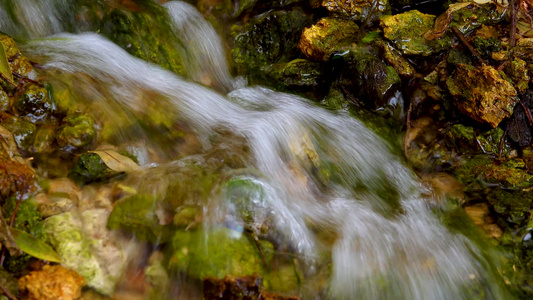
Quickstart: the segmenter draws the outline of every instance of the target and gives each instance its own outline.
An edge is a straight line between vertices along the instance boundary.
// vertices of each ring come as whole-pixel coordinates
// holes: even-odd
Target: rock
[[[18,114],[20,116],[33,123],[43,123],[52,111],[52,103],[48,91],[42,86],[32,83],[25,85],[22,94],[14,100],[13,107]]]
[[[80,183],[85,184],[93,182],[102,182],[107,180],[113,176],[117,174],[117,172],[112,171],[104,162],[98,154],[94,153],[83,153],[78,159],[74,167],[70,171],[68,177]]]
[[[500,128],[495,128],[488,131],[481,131],[477,132],[473,127],[467,126],[460,124],[455,124],[445,130],[445,134],[448,139],[456,149],[460,149],[461,153],[472,152],[491,153],[496,156],[500,155],[500,142],[504,134],[504,130]],[[506,143],[502,143],[502,148],[501,155],[505,156],[508,155],[511,150],[510,146]]]
[[[533,207],[533,195],[529,192],[521,190],[506,190],[497,188],[491,190],[487,197],[488,201],[496,215],[500,220],[499,224],[505,227],[511,227],[515,228],[525,226],[531,214],[531,210]]]
[[[18,298],[19,296],[19,288],[17,279],[13,277],[13,275],[9,272],[0,267],[0,285],[5,289],[10,292],[13,296]],[[7,299],[3,292],[0,297],[1,300]]]
[[[32,145],[36,130],[36,125],[18,117],[4,113],[0,114],[0,125],[4,127],[12,133],[19,149],[23,151],[28,151],[31,146]]]
[[[290,92],[299,91],[303,92],[308,91],[313,91],[321,86],[325,80],[323,73],[322,66],[320,63],[311,61],[306,59],[296,59],[286,63],[282,63],[274,64],[267,73],[267,77],[279,88],[288,90]]]
[[[51,266],[46,264],[41,271],[33,271],[19,279],[19,286],[22,294],[27,295],[23,299],[34,300],[71,300],[79,298],[81,295],[81,290],[85,283],[84,278],[75,272],[58,265]]]
[[[475,29],[483,25],[494,25],[503,20],[506,12],[504,9],[499,9],[495,3],[488,3],[480,5],[473,3],[471,5],[465,6],[454,12],[449,26],[456,26],[463,34],[467,34],[471,32]]]
[[[483,65],[477,68],[466,64],[458,64],[457,68],[451,76],[447,79],[446,84],[450,93],[456,99],[455,103],[457,107],[462,113],[479,122],[487,124],[495,128],[503,120],[511,116],[513,112],[513,109],[518,100],[516,91],[510,83],[502,78],[498,71],[491,66]]]
[[[400,75],[407,78],[410,78],[414,76],[416,71],[415,70],[406,58],[405,58],[395,49],[387,42],[383,41],[376,42],[380,50],[381,57],[387,61],[396,71]]]
[[[174,72],[178,74],[184,75],[183,59],[180,53],[183,49],[180,41],[174,34],[172,30],[170,17],[167,10],[163,7],[149,1],[144,1],[142,10],[138,8],[132,10],[106,7],[104,11],[106,12],[102,19],[101,33],[134,56],[152,63],[157,64],[166,69]]]
[[[105,209],[91,209],[80,213],[74,212],[68,212],[52,216],[46,219],[44,223],[44,229],[52,245],[61,258],[63,265],[77,272],[84,277],[88,285],[103,294],[108,295],[113,292],[116,284],[122,275],[126,265],[127,260],[126,246],[122,247],[120,243],[106,227],[109,211]]]
[[[8,36],[0,34],[0,42],[3,46],[5,50],[9,63],[12,72],[19,75],[23,77],[28,77],[33,68],[31,64],[27,58],[21,54],[19,49],[16,44],[14,40]],[[8,90],[13,90],[16,88],[10,83],[8,83],[1,79],[0,80],[0,86]],[[14,78],[16,84],[18,80]]]
[[[157,211],[161,209],[158,204],[156,198],[150,195],[144,195],[138,194],[120,200],[116,202],[107,222],[107,227],[112,230],[123,230],[132,234],[137,238],[143,241],[159,244],[163,243],[169,239],[168,227],[164,227],[158,216]]]
[[[262,279],[256,275],[238,277],[229,275],[221,279],[207,277],[203,282],[203,299],[209,300],[224,299],[239,300],[254,299],[277,300],[297,300],[301,298],[297,297],[289,297],[267,292],[263,290],[263,286]]]
[[[489,214],[489,206],[485,203],[479,203],[469,206],[465,207],[465,211],[468,216],[473,220],[474,224],[483,229],[490,238],[494,238],[498,239],[502,236],[503,232],[499,226],[497,225]]]
[[[505,64],[504,71],[506,75],[510,78],[515,88],[519,94],[524,94],[528,88],[529,83],[530,79],[530,76],[528,76],[527,63],[523,60],[517,57]]]
[[[324,17],[316,24],[303,30],[301,38],[297,47],[309,58],[319,61],[328,61],[332,53],[348,48],[352,43],[356,42],[356,39],[359,27],[351,20],[344,20],[331,17]]]
[[[9,109],[9,104],[10,100],[9,97],[5,91],[1,88],[0,89],[0,112],[3,112]]]
[[[304,13],[300,8],[295,8],[287,11],[282,10],[274,11],[270,11],[254,17],[245,25],[240,28],[233,28],[232,33],[235,45],[231,52],[235,62],[240,69],[251,72],[257,72],[258,68],[261,68],[284,59],[289,59],[297,54],[296,47],[301,35],[302,30],[311,23],[311,18]]]
[[[433,27],[435,16],[422,13],[416,10],[412,10],[404,13],[391,16],[382,16],[380,19],[380,26],[382,27],[385,38],[389,39],[402,54],[409,55],[418,55],[427,56],[451,48],[451,38],[446,35],[438,39],[432,40],[427,40],[423,35]]]
[[[322,6],[326,8],[330,13],[344,17],[349,17],[354,20],[359,20],[364,19],[368,17],[374,2],[373,0],[322,0]],[[380,15],[390,10],[389,1],[387,0],[378,0],[375,10],[370,17],[370,21],[374,21],[378,19]]]
[[[56,148],[54,148],[54,143],[56,135],[55,128],[52,126],[41,126],[37,128],[32,145],[29,149],[31,153],[49,153],[53,152]]]
[[[83,149],[92,145],[96,138],[95,120],[90,115],[86,114],[74,114],[63,118],[62,125],[58,128],[57,133],[56,140],[58,144],[63,150],[68,151]]]
[[[347,91],[368,109],[380,109],[385,107],[390,99],[398,90],[402,81],[393,67],[385,65],[382,61],[370,54],[362,52],[354,52],[353,57],[347,56],[345,65],[342,71],[341,79],[338,80],[343,90]]]
[[[239,232],[226,228],[214,228],[209,229],[190,231],[178,231],[175,233],[172,241],[173,251],[169,261],[169,269],[185,272],[190,276],[194,278],[201,279],[208,277],[223,278],[227,275],[240,276],[247,276],[255,274],[262,274],[264,270],[264,263],[256,245],[250,241],[251,240]],[[259,241],[267,262],[271,260],[273,247],[269,242],[263,241]]]
[[[22,191],[28,191],[34,184],[36,175],[34,170],[26,164],[20,163],[20,162],[0,157],[0,199],[3,199]]]

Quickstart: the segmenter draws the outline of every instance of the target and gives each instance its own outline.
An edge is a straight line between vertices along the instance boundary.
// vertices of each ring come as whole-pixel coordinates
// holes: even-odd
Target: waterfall
[[[144,104],[134,95],[149,91],[159,95],[156,105],[165,106],[167,115],[186,120],[202,142],[204,154],[212,148],[209,139],[216,130],[224,129],[245,140],[251,152],[251,158],[245,167],[258,171],[259,175],[249,176],[264,187],[266,201],[261,208],[272,211],[275,229],[308,266],[307,270],[311,275],[325,262],[319,261],[324,253],[332,258],[331,276],[327,293],[332,299],[466,299],[465,290],[484,284],[491,298],[505,297],[496,285],[486,285],[493,280],[479,249],[464,236],[450,232],[433,213],[430,206],[421,196],[425,189],[410,169],[391,153],[390,146],[358,120],[346,114],[328,111],[298,96],[278,92],[262,87],[237,87],[228,70],[221,40],[211,26],[188,4],[172,1],[165,5],[172,17],[177,34],[191,50],[186,58],[187,73],[192,80],[209,85],[213,84],[230,93],[225,95],[134,57],[107,39],[95,33],[64,33],[28,41],[23,50],[33,60],[38,62],[43,69],[68,74],[84,74],[93,79],[95,91],[105,89],[106,99],[132,115],[142,117]],[[34,37],[62,31],[53,21],[32,19],[46,27],[28,23],[34,30]],[[325,245],[315,234],[316,228],[330,232],[337,237],[332,245]],[[224,211],[225,203],[217,203],[218,197],[213,197],[214,204],[206,206],[206,210]],[[178,160],[161,166],[145,165],[145,171],[175,165]],[[316,174],[316,169],[328,171],[333,179],[325,179]],[[32,11],[28,7],[24,17]],[[7,25],[0,23],[4,31]]]

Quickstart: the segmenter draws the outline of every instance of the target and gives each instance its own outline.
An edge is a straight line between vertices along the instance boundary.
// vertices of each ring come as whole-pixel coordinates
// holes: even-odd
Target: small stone
[[[40,271],[34,271],[27,275],[20,278],[19,281],[19,287],[22,293],[28,295],[23,299],[34,300],[68,300],[80,298],[82,286],[85,286],[85,280],[82,276],[75,272],[58,265],[53,266],[47,265]]]
[[[511,116],[515,105],[518,102],[517,93],[513,86],[507,81],[503,79],[499,72],[490,66],[484,65],[478,68],[464,64],[458,64],[455,72],[447,79],[446,83],[449,91],[455,98],[455,103],[459,110],[464,114],[479,122],[484,123],[496,128],[501,121]]]
[[[334,14],[339,15],[343,17],[349,17],[355,20],[360,20],[366,18],[369,14],[372,8],[374,0],[322,0],[322,6],[326,8],[330,12]],[[370,20],[375,21],[381,15],[386,12],[389,7],[389,0],[378,0],[376,7]]]
[[[350,45],[353,40],[354,42],[359,28],[353,21],[338,19],[330,17],[326,17],[321,19],[318,23],[308,28],[304,29],[298,47],[309,58],[320,61],[327,61],[332,53]]]

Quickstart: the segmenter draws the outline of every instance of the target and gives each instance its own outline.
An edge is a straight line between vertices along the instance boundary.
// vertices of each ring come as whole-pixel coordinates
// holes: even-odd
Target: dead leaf
[[[2,43],[0,43],[0,72],[2,76],[1,77],[10,84],[14,86],[16,86],[16,85],[13,80],[11,68],[6,54],[5,49]]]
[[[10,255],[15,256],[23,254],[17,245],[9,229],[8,225],[3,216],[1,212],[0,213],[0,241],[2,245],[3,246],[7,248],[10,254]]]
[[[98,150],[96,151],[90,151],[90,153],[94,153],[100,156],[100,157],[107,167],[114,171],[119,172],[130,172],[139,170],[140,168],[132,159],[126,156],[122,155],[117,152],[113,150]]]
[[[443,36],[446,32],[448,28],[453,17],[454,12],[466,7],[473,5],[477,6],[477,4],[473,2],[461,2],[455,3],[450,5],[447,11],[442,14],[436,18],[435,23],[433,28],[424,34],[424,38],[428,40],[434,40],[439,38]]]

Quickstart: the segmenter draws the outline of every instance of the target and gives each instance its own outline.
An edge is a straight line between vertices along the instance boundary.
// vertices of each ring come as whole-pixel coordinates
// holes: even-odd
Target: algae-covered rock
[[[28,191],[32,186],[34,184],[36,175],[34,170],[26,164],[20,163],[20,162],[0,157],[0,199],[11,196],[18,192],[24,191]]]
[[[309,58],[320,61],[327,61],[333,52],[342,50],[348,47],[355,42],[358,30],[359,29],[353,20],[345,20],[329,17],[324,17],[316,24],[303,30],[301,38],[297,47]]]
[[[4,127],[10,131],[13,135],[18,146],[20,150],[27,151],[33,142],[34,137],[36,130],[36,125],[27,121],[23,119],[12,115],[6,114],[0,114],[0,125]]]
[[[527,221],[531,213],[530,212],[533,207],[533,194],[520,190],[492,189],[488,195],[487,198],[494,212],[504,221],[499,223],[503,225],[507,224],[514,227],[524,225]]]
[[[494,37],[488,37],[476,36],[473,41],[473,45],[475,49],[480,56],[485,59],[491,58],[493,52],[499,52],[501,49],[501,42],[498,38]]]
[[[234,42],[235,46],[232,50],[233,59],[240,69],[248,71],[257,72],[259,68],[279,61],[284,58],[290,58],[297,53],[296,48],[298,42],[302,31],[304,27],[309,25],[311,18],[304,13],[302,9],[298,8],[294,8],[286,11],[281,10],[275,11],[270,11],[254,17],[246,24],[240,28],[233,30]]]
[[[3,112],[9,109],[9,101],[10,103],[9,97],[5,91],[1,88],[0,89],[0,112]]]
[[[372,14],[369,19],[372,21],[377,20],[378,17],[390,9],[389,2],[388,0],[375,0],[377,1],[369,0],[322,0],[322,6],[324,7],[330,12],[337,15],[345,17],[349,17],[354,20],[358,20],[363,19],[369,17],[372,8],[375,4],[374,12],[373,10]]]
[[[463,153],[467,152],[468,150],[478,152],[491,153],[497,156],[500,155],[500,143],[504,133],[504,130],[500,128],[496,128],[488,131],[484,131],[476,132],[474,128],[460,124],[455,124],[446,130],[445,134],[455,147]],[[509,153],[511,149],[507,143],[502,143],[501,155],[505,155]]]
[[[26,57],[20,53],[20,51],[15,42],[11,37],[4,35],[0,34],[0,42],[3,46],[5,50],[8,61],[12,72],[22,77],[27,77],[32,70],[32,65]],[[0,86],[1,86],[10,90],[14,89],[16,87],[12,83],[8,83],[1,79],[0,80]],[[13,83],[16,83],[17,79],[15,78]]]
[[[163,226],[157,214],[159,209],[157,199],[150,195],[138,195],[128,197],[117,202],[114,206],[107,223],[108,228],[112,230],[120,229],[128,232],[132,234],[137,238],[141,240],[153,243],[164,243],[169,237],[168,228]]]
[[[469,185],[473,188],[478,189],[482,189],[489,184],[497,184],[503,187],[511,189],[526,188],[533,184],[533,175],[530,175],[525,169],[525,162],[521,159],[514,158],[503,163],[499,163],[492,157],[485,155],[476,155],[457,167],[455,173],[461,183]]]
[[[468,34],[473,30],[483,25],[493,25],[504,19],[505,14],[507,10],[499,9],[495,3],[488,3],[481,5],[476,4],[472,3],[472,4],[463,7],[453,12],[453,16],[449,26],[455,26],[464,34]]]
[[[311,90],[317,87],[324,82],[324,77],[322,73],[322,66],[320,63],[311,61],[306,59],[296,59],[286,63],[280,63],[273,65],[267,76],[271,79],[278,85],[284,88],[292,90]]]
[[[104,162],[98,154],[94,153],[83,153],[78,159],[76,163],[69,173],[69,177],[78,182],[82,183],[99,182],[107,180],[112,176],[117,174],[117,172],[112,171]]]
[[[56,137],[55,130],[54,126],[41,126],[37,128],[32,145],[29,150],[33,153],[50,153],[54,151],[53,145]]]
[[[106,228],[107,219],[109,215],[108,211],[104,209],[92,209],[80,213],[72,212],[68,212],[52,216],[46,219],[44,223],[44,229],[52,245],[61,258],[63,265],[75,271],[84,277],[88,285],[103,294],[109,294],[114,290],[115,286],[123,272],[127,261],[127,254],[120,246],[118,242]]]
[[[464,114],[479,122],[488,124],[494,128],[504,119],[512,115],[514,107],[518,100],[516,91],[508,81],[504,80],[498,71],[491,66],[483,65],[477,68],[466,64],[459,64],[453,74],[447,79],[446,84],[450,92],[455,98],[455,103],[458,109]]]
[[[45,87],[32,83],[31,83],[24,86],[24,90],[20,96],[14,100],[13,107],[20,116],[33,123],[40,123],[44,122],[52,110],[52,103],[48,92]]]
[[[57,142],[60,147],[67,151],[71,151],[77,149],[83,149],[91,145],[96,140],[96,132],[94,120],[89,114],[73,114],[63,118],[62,124],[58,129],[56,139]]]
[[[400,86],[401,80],[393,67],[385,65],[381,60],[370,54],[356,53],[353,59],[349,60],[342,71],[342,75],[339,83],[345,90],[350,92],[359,102],[364,104],[368,108],[373,109],[382,108],[387,105],[387,101],[393,96]]]
[[[405,58],[395,49],[387,42],[383,41],[379,41],[377,44],[380,50],[381,55],[396,71],[401,76],[409,78],[414,76],[416,71],[406,58]]]
[[[530,76],[528,76],[527,63],[521,59],[516,57],[508,62],[505,66],[504,71],[506,75],[510,78],[515,88],[519,94],[523,94],[528,88],[529,83],[530,79]]]
[[[143,1],[143,10],[109,9],[103,18],[101,32],[111,40],[134,56],[147,61],[157,64],[166,69],[182,75],[184,74],[184,69],[182,59],[180,52],[183,47],[180,41],[174,34],[172,30],[170,17],[166,9],[149,1]]]
[[[245,276],[263,273],[264,265],[260,252],[256,245],[248,238],[240,233],[226,228],[215,228],[193,231],[177,231],[174,236],[172,241],[173,251],[169,261],[169,266],[172,270],[176,270],[187,273],[190,277],[201,279],[208,277],[223,278],[227,275],[240,276]],[[261,240],[263,253],[272,253],[272,244]],[[269,257],[265,257],[268,262]]]
[[[59,265],[49,266],[51,265],[45,265],[41,271],[32,271],[31,273],[20,278],[18,282],[22,294],[25,295],[24,299],[33,300],[71,300],[79,298],[81,295],[81,291],[85,284],[84,278],[74,271],[67,269]]]
[[[411,55],[420,55],[427,56],[451,48],[451,38],[446,35],[438,39],[432,40],[427,40],[423,35],[433,27],[435,16],[422,13],[416,10],[412,10],[404,13],[391,16],[382,16],[380,19],[380,26],[382,27],[385,38],[389,39],[402,54]]]

